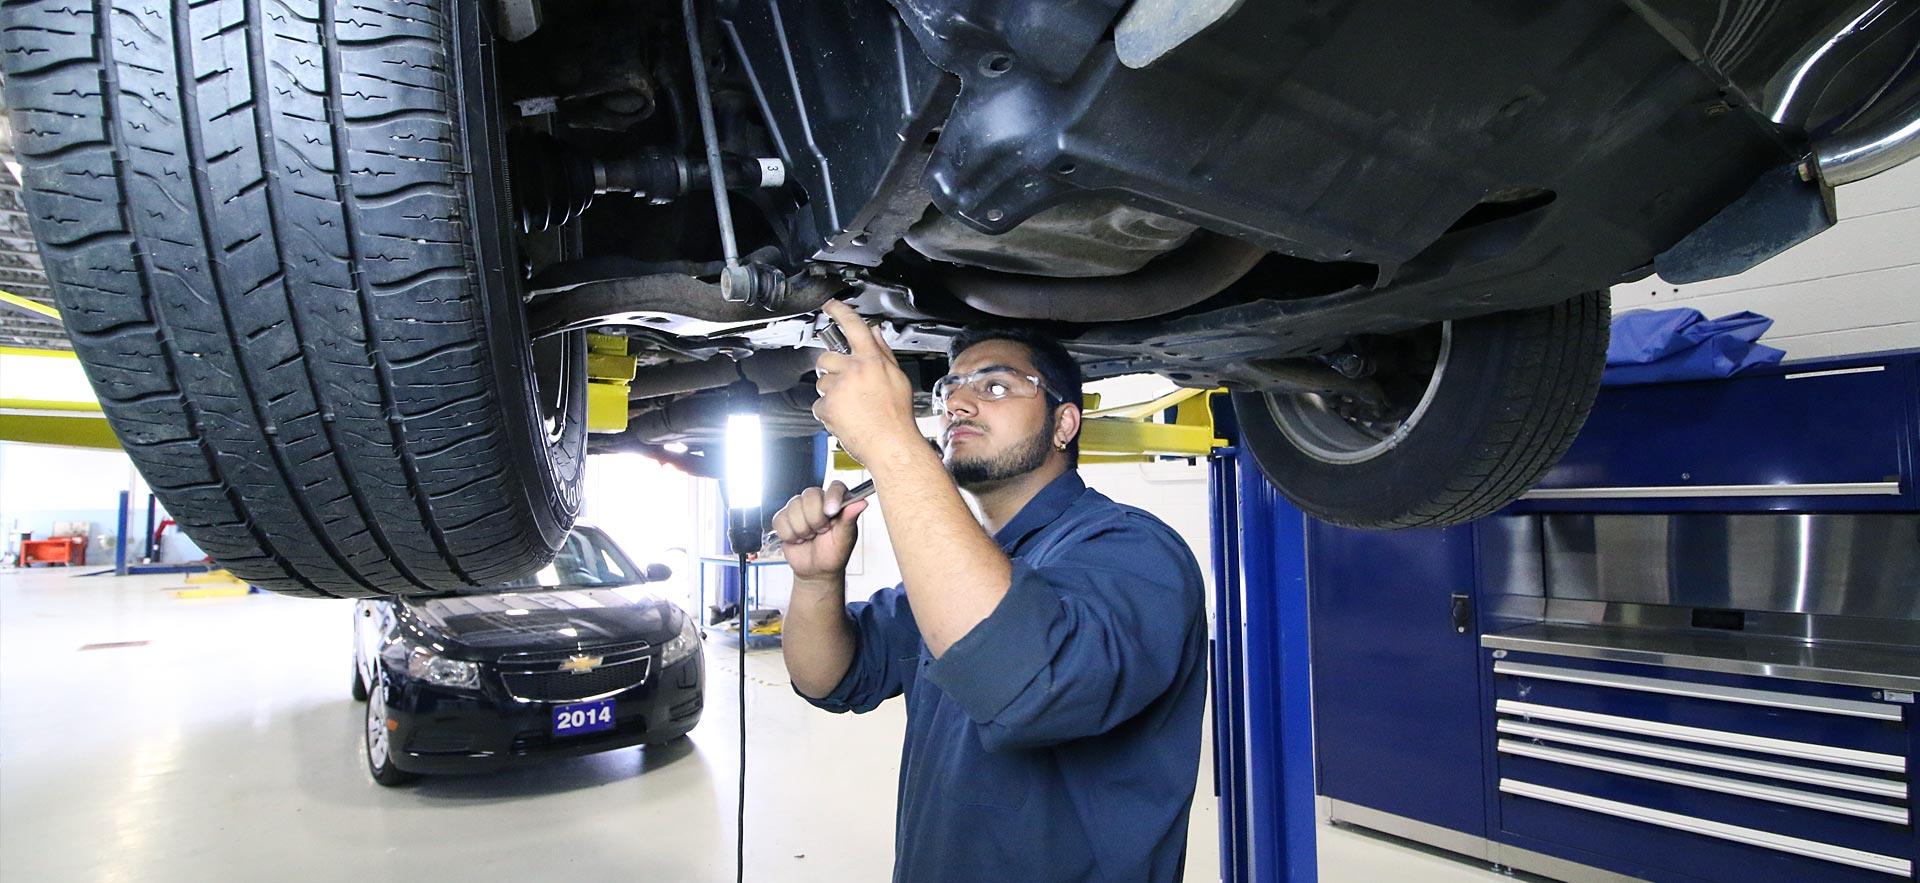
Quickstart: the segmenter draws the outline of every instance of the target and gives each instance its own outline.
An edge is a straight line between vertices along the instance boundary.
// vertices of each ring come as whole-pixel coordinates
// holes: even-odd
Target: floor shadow
[[[1328,826],[1372,840],[1396,846],[1438,858],[1444,859],[1466,866],[1491,870],[1522,883],[1558,883],[1555,879],[1512,868],[1508,868],[1473,857],[1417,841],[1343,821],[1325,821]]]
[[[345,804],[364,804],[371,791],[403,800],[420,798],[431,801],[484,803],[559,794],[604,786],[680,765],[696,752],[693,742],[684,736],[659,746],[621,748],[577,757],[529,758],[507,769],[483,773],[427,776],[410,785],[389,789],[374,785],[366,766],[363,738],[364,704],[345,699],[301,708],[286,717],[289,729],[301,735],[295,743],[280,742],[284,762],[295,769],[303,795]]]
[[[690,738],[682,737],[662,745],[619,749],[580,757],[529,758],[522,764],[501,771],[463,775],[440,775],[424,777],[409,788],[421,798],[438,801],[480,802],[549,795],[598,787],[644,775],[680,762],[695,752]]]

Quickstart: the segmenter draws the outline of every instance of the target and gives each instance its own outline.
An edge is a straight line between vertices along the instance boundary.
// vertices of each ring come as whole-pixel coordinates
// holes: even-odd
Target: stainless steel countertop
[[[1484,648],[1666,666],[1680,668],[1920,693],[1920,649],[1856,643],[1814,642],[1772,636],[1562,623],[1536,623],[1481,638]]]

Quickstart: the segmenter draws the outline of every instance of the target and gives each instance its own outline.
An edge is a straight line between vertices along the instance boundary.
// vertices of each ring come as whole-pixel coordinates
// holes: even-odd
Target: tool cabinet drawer
[[[1877,699],[1871,689],[1496,652],[1490,660],[1494,690],[1492,731],[1499,835],[1600,854],[1674,875],[1708,880],[1887,879],[1911,876],[1916,848],[1910,791],[1910,706]]]
[[[1582,432],[1563,459],[1524,500],[1523,508],[1596,512],[1643,511],[1652,506],[1665,511],[1761,511],[1790,505],[1796,512],[1911,509],[1920,498],[1908,449],[1915,443],[1916,362],[1908,357],[1831,366],[1815,366],[1735,379],[1610,388],[1601,393]]]
[[[1883,883],[1911,876],[1910,858],[1840,848],[1811,837],[1744,828],[1697,817],[1661,812],[1622,801],[1504,778],[1498,783],[1502,841],[1537,850],[1544,843],[1641,868],[1648,879],[1702,881],[1721,883],[1796,883],[1815,880],[1830,883]]]
[[[1514,707],[1538,706],[1569,712],[1625,718],[1667,726],[1734,732],[1750,737],[1816,744],[1836,762],[1889,765],[1888,770],[1904,770],[1908,736],[1902,704],[1876,700],[1872,689],[1665,669],[1661,667],[1494,651],[1495,701]]]

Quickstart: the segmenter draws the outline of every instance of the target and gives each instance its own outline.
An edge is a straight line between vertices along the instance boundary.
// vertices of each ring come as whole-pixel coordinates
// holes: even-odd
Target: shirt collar
[[[1075,469],[1069,469],[1053,480],[1023,506],[1019,513],[995,534],[994,539],[1003,550],[1010,553],[1031,535],[1060,517],[1073,502],[1077,500],[1087,488]]]

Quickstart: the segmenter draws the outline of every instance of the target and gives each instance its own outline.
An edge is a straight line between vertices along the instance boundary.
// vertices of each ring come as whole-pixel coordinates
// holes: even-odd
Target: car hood
[[[622,594],[608,589],[470,596],[402,602],[406,614],[450,644],[450,652],[461,648],[491,656],[506,653],[572,649],[638,641],[662,644],[677,634],[683,612],[659,596]]]

